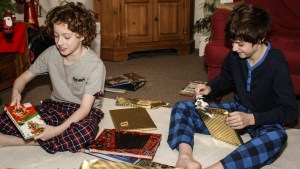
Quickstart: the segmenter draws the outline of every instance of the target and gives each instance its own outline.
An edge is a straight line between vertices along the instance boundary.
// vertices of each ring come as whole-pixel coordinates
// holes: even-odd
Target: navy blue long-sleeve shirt
[[[255,121],[255,126],[266,124],[282,123],[281,124],[294,122],[298,116],[298,107],[290,75],[288,68],[288,64],[284,57],[283,53],[280,50],[272,48],[268,42],[268,49],[260,62],[251,67],[247,62],[247,60],[239,58],[237,53],[230,51],[222,66],[221,73],[207,84],[212,90],[209,96],[214,96],[227,89],[233,86],[235,89],[236,95],[240,104],[251,110],[254,115]]]

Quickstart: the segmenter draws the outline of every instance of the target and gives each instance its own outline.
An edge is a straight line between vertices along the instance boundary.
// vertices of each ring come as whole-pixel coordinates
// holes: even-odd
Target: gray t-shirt
[[[36,59],[34,63],[30,66],[29,71],[34,74],[37,75],[48,73],[50,77],[53,89],[51,95],[51,99],[57,101],[66,101],[75,103],[80,104],[82,100],[83,95],[86,94],[94,95],[98,92],[103,92],[105,80],[106,72],[105,66],[102,60],[89,48],[80,59],[71,65],[64,65],[64,61],[63,58],[57,49],[55,44],[47,49]],[[96,100],[93,107],[98,107],[100,100]]]

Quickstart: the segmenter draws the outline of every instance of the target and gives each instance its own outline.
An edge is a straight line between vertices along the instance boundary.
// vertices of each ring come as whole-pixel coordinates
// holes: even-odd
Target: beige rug
[[[84,160],[94,159],[95,157],[80,153],[60,152],[62,153],[50,154],[46,153],[43,149],[37,146],[25,146],[19,147],[10,147],[0,148],[0,169],[14,168],[15,169],[78,169]],[[195,159],[202,163],[203,167],[205,167],[216,162],[221,159],[233,150],[235,149],[235,147],[223,142],[214,139],[209,136],[199,134],[195,134],[195,142],[194,153]],[[171,150],[167,143],[167,138],[171,108],[160,108],[156,109],[147,109],[147,110],[159,129],[154,131],[149,131],[163,134],[161,144],[155,156],[154,161],[171,165],[175,165],[178,153],[176,150]],[[265,169],[300,169],[300,163],[299,159],[300,155],[300,130],[296,129],[291,129],[287,131],[289,136],[288,145],[278,160],[277,160],[271,165],[263,167]],[[105,128],[114,128],[108,111],[112,109],[125,108],[123,107],[115,106],[115,100],[111,99],[104,99],[102,111],[106,114],[100,125],[101,131]],[[249,137],[248,135],[244,135],[242,140],[246,141]]]

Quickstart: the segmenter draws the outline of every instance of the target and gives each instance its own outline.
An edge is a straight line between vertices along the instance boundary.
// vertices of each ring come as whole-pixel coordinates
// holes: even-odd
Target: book
[[[146,130],[155,130],[158,128],[157,127],[154,122],[145,108],[141,108],[137,107],[138,108],[131,108],[119,109],[111,110],[109,111],[115,128],[118,129],[135,131]]]
[[[139,75],[135,73],[126,73],[121,75],[124,76],[128,78],[129,80],[130,78],[130,83],[143,82],[147,81],[147,79],[146,78]]]
[[[116,86],[130,83],[130,79],[127,78],[122,76],[116,76],[114,77],[110,77],[106,78],[105,83],[108,84],[106,85],[110,87],[114,87]]]
[[[127,91],[124,89],[113,88],[105,87],[104,90],[108,92],[120,93],[124,93]]]
[[[45,124],[45,123],[37,112],[34,108],[30,103],[23,103],[25,104],[21,104],[20,107],[12,106],[5,106],[4,110],[18,129],[24,138],[25,139],[29,139],[34,137],[42,132],[42,131],[43,130],[38,128],[39,124]]]
[[[116,100],[116,105],[119,106],[126,106],[139,107],[151,109],[161,107],[166,107],[170,104],[169,103],[158,100],[149,100],[143,99],[131,98],[117,97]]]
[[[216,138],[217,139],[228,143],[236,146],[240,146],[244,143],[237,131],[231,128],[227,125],[225,123],[225,119],[228,117],[229,113],[227,110],[219,108],[215,108],[207,106],[203,106],[204,104],[207,105],[202,99],[197,99],[196,103],[195,104],[201,118],[205,124],[212,137]]]
[[[132,131],[113,129],[104,129],[98,137],[91,144],[89,148],[90,153],[95,153],[110,154],[128,157],[132,157],[137,158],[151,160],[153,159],[162,138],[161,134]]]
[[[81,166],[81,169],[170,169],[175,168],[175,167],[159,163],[151,161],[144,162],[146,161],[142,160],[141,159],[141,163],[136,164],[132,164],[121,162],[115,162],[102,160],[96,159],[95,159],[87,161],[88,160],[84,160]]]
[[[179,94],[185,96],[191,97],[195,97],[195,87],[199,84],[204,84],[207,82],[195,80],[193,81],[188,82],[184,88],[179,91]]]
[[[144,86],[146,84],[143,80],[142,82],[136,82],[124,84],[111,87],[112,88],[122,89],[131,91],[135,91],[140,88]]]
[[[145,82],[146,80],[147,79],[135,73],[125,73],[117,76],[107,77],[105,81],[106,84],[110,87],[114,87],[123,85],[128,84],[132,84],[136,83],[140,84],[137,82]],[[144,83],[139,83],[142,84]]]
[[[84,153],[88,154],[89,155],[96,156],[94,157],[100,158],[106,160],[117,162],[123,162],[135,164],[139,163],[141,160],[140,158],[136,158],[130,157],[121,156],[110,154],[95,153],[91,153],[88,149],[84,149]]]

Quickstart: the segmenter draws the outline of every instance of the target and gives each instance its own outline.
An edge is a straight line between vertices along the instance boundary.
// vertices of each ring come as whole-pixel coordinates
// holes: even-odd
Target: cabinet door
[[[184,38],[184,19],[184,6],[185,0],[154,0],[154,41],[173,40],[185,39]]]
[[[18,73],[20,66],[20,58],[18,53],[1,53],[0,56],[0,90],[2,90],[4,89],[12,86],[14,81],[18,75]]]
[[[123,0],[121,4],[121,24],[122,38],[125,42],[126,43],[132,43],[149,42],[153,41],[153,0]]]

